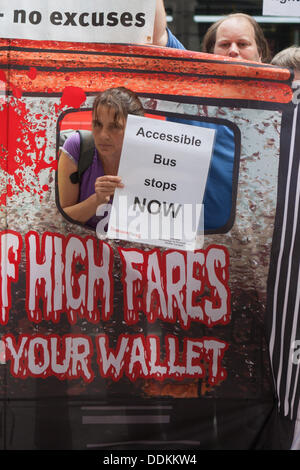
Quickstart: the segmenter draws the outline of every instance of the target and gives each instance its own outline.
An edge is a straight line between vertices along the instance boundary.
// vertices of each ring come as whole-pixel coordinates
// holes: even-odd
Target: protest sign
[[[263,5],[263,15],[286,16],[296,16],[300,17],[300,0],[264,0]]]
[[[115,192],[109,224],[108,237],[128,240],[165,247],[175,247],[186,250],[194,250],[201,213],[201,207],[209,169],[216,130],[183,124],[129,115],[126,129],[119,170],[119,174],[126,188],[119,189]]]
[[[0,21],[1,37],[40,40],[46,40],[99,43],[103,42],[120,43],[152,43],[156,0],[130,0],[125,3],[121,0],[116,0],[112,3],[108,0],[104,0],[98,3],[93,0],[87,0],[83,3],[79,0],[53,0],[49,2],[42,2],[38,0],[13,0],[9,2],[5,0],[0,0]]]

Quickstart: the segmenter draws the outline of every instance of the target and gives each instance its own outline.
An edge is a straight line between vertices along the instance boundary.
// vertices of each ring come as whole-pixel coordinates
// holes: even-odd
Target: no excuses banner
[[[108,0],[97,2],[93,0],[87,0],[83,3],[79,0],[71,0],[44,2],[37,0],[13,0],[9,2],[5,0],[0,0],[0,23],[1,37],[38,40],[50,40],[82,42],[151,43],[152,39],[155,10],[155,0],[129,0],[125,3],[121,0],[116,0],[112,3]]]

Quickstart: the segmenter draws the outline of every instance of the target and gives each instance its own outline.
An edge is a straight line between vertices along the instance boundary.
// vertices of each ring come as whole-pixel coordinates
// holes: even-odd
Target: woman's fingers
[[[113,190],[117,187],[123,187],[123,185],[121,182],[121,178],[117,176],[114,176],[106,175],[96,179],[95,185],[95,189],[101,191],[106,191]]]
[[[108,202],[110,198],[114,193],[114,192],[117,187],[121,188],[125,186],[121,183],[121,178],[117,176],[104,175],[104,176],[97,178],[95,184],[95,190],[96,194],[99,199],[99,203],[103,198],[104,202]]]

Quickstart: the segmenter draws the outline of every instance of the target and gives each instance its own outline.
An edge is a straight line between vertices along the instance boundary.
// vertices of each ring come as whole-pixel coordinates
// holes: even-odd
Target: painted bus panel
[[[1,300],[1,331],[0,398],[6,418],[2,448],[55,449],[170,449],[179,445],[186,449],[243,449],[271,447],[275,437],[268,427],[274,416],[289,416],[292,430],[297,408],[298,398],[295,363],[288,372],[282,366],[289,354],[291,337],[289,328],[282,339],[278,329],[283,316],[282,297],[288,272],[292,281],[289,289],[290,314],[294,319],[297,312],[297,252],[293,251],[292,225],[288,222],[295,207],[297,155],[299,120],[291,86],[291,72],[264,64],[236,61],[200,53],[148,46],[68,43],[1,39],[0,44]],[[59,206],[57,178],[60,133],[65,129],[90,128],[89,117],[94,98],[101,91],[114,86],[125,86],[138,93],[148,117],[183,120],[224,126],[232,131],[234,150],[232,178],[232,205],[229,219],[222,228],[205,231],[203,247],[195,252],[168,250],[99,237],[93,230],[70,219]],[[289,253],[295,264],[292,271],[287,271],[285,253]],[[20,430],[25,425],[29,431],[25,436]],[[287,387],[286,374],[291,377]]]

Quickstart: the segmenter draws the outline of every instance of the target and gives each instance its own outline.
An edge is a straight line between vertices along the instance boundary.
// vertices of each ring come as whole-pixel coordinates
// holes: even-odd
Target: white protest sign
[[[37,40],[48,40],[78,42],[93,42],[128,43],[141,44],[152,43],[155,13],[156,0],[108,0],[52,0],[48,1],[40,0],[0,0],[0,37]]]
[[[107,237],[184,250],[194,250],[201,216],[203,217],[202,204],[211,158],[215,135],[215,130],[201,127],[149,118],[129,115],[128,117],[119,169],[124,187],[115,191],[110,217]]]
[[[300,17],[300,0],[264,0],[263,5],[263,15],[284,16],[296,16]]]

